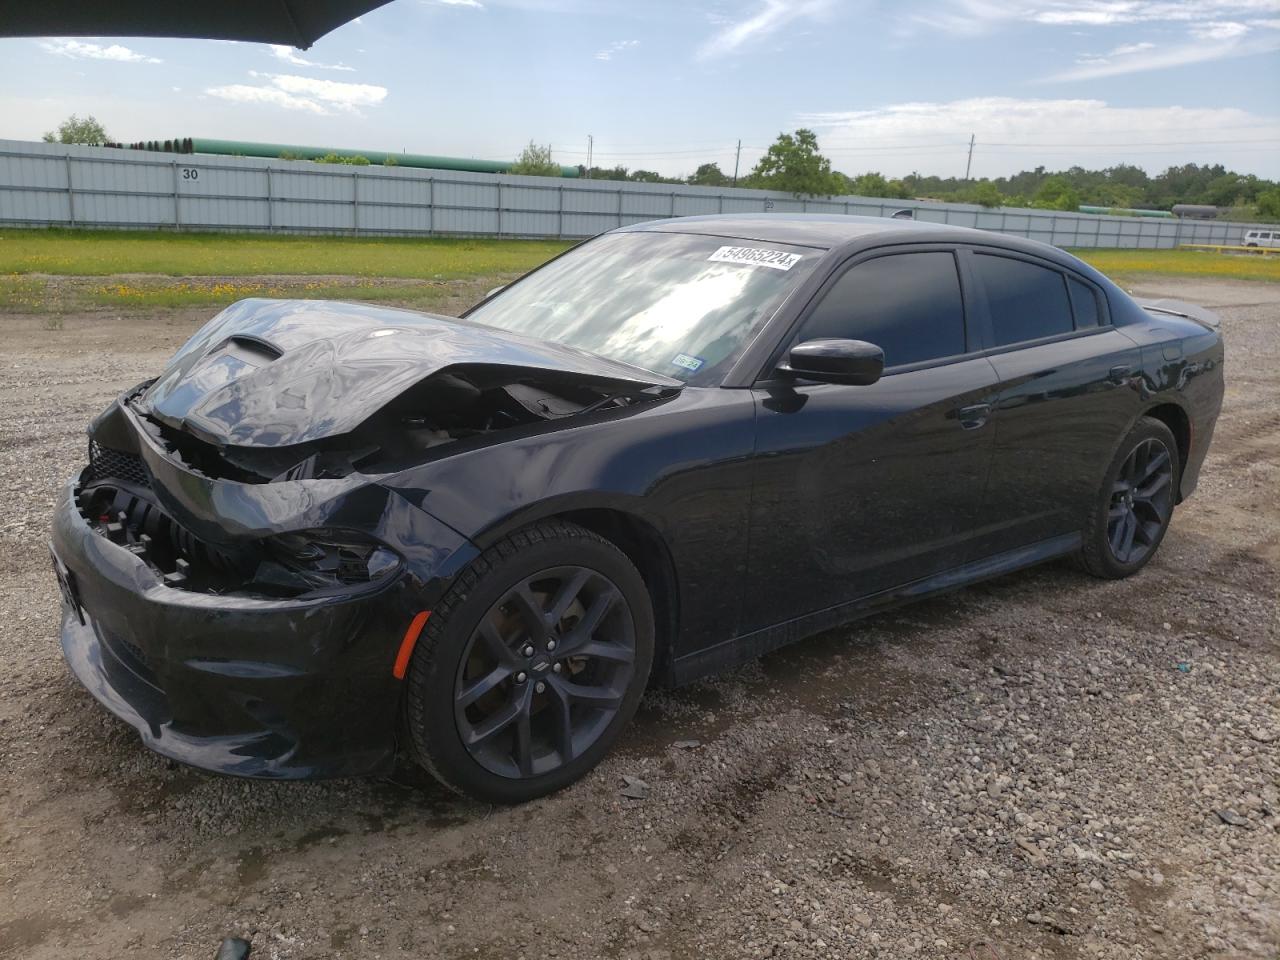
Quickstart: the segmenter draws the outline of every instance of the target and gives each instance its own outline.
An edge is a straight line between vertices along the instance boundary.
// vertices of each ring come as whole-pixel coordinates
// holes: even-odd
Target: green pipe
[[[275,158],[287,153],[292,158],[315,160],[330,155],[341,157],[365,157],[371,164],[385,165],[389,159],[395,166],[488,173],[507,173],[515,161],[498,161],[377,151],[311,147],[285,144],[195,138],[191,140],[194,153]],[[560,172],[561,177],[573,178],[579,175],[578,167],[561,165]]]
[[[1107,215],[1130,216],[1157,218],[1174,218],[1174,214],[1168,211],[1144,209],[1109,207],[1090,205],[1082,205],[1077,208],[1080,213],[1095,215]]]

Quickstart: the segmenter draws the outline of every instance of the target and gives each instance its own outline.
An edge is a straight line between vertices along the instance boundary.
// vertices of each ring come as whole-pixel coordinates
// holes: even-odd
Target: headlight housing
[[[254,579],[258,582],[296,588],[303,584],[308,591],[360,587],[385,581],[400,569],[402,559],[391,549],[362,533],[345,530],[317,529],[282,534],[267,538],[265,554]]]

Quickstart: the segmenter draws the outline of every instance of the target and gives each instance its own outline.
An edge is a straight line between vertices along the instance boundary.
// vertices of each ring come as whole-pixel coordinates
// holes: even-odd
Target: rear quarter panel
[[[1148,409],[1163,403],[1175,403],[1186,413],[1191,429],[1190,445],[1180,484],[1180,500],[1194,493],[1222,405],[1224,390],[1224,343],[1219,329],[1202,322],[1169,314],[1152,314],[1129,300],[1124,331],[1142,350],[1143,386]]]

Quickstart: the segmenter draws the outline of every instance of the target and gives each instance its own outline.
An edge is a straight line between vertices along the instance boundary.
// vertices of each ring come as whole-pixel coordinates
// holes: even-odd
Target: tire
[[[1159,420],[1142,416],[1121,443],[1107,471],[1084,527],[1080,563],[1087,572],[1100,578],[1119,579],[1130,576],[1143,568],[1155,554],[1167,531],[1172,515],[1180,480],[1180,461],[1176,442],[1169,428]]]
[[[517,804],[554,792],[581,778],[600,761],[635,713],[647,684],[654,653],[654,625],[651,600],[638,570],[614,544],[580,526],[562,521],[543,521],[516,532],[488,548],[463,571],[432,612],[411,659],[406,700],[406,721],[416,757],[445,787],[487,802]]]

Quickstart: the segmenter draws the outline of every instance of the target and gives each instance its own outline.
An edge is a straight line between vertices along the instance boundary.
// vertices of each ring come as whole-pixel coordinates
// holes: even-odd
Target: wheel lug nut
[[[522,683],[526,682],[527,678],[527,674],[522,671],[515,674],[515,681],[518,683]]]
[[[544,692],[546,688],[546,684],[540,681],[535,684],[535,692],[540,694]]]
[[[549,651],[554,651],[557,646],[557,641],[553,639],[547,640],[546,649]]]
[[[562,672],[563,667],[561,663],[558,662],[552,665],[553,672],[558,673]]]
[[[523,647],[522,654],[527,657],[531,657],[535,651],[533,646],[530,644]]]

